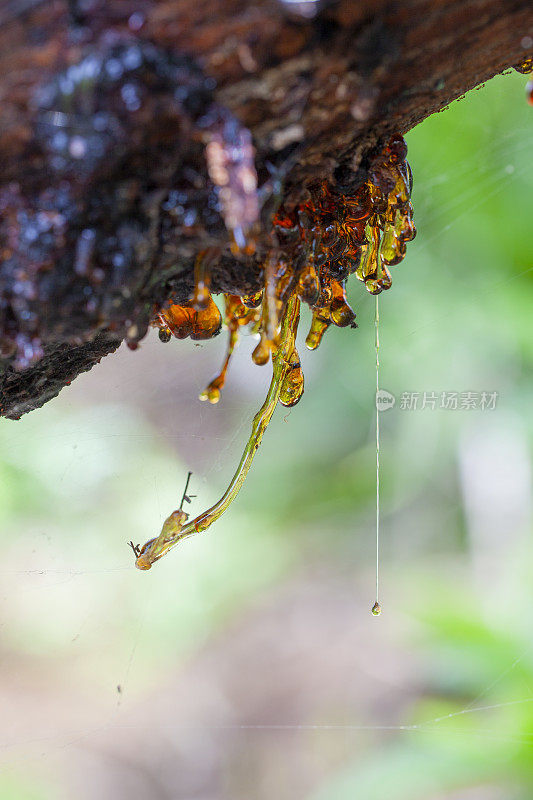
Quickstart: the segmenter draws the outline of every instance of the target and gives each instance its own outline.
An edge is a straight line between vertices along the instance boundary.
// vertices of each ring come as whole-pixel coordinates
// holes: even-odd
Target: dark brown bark
[[[262,257],[270,235],[269,220],[276,203],[295,204],[316,183],[326,180],[347,193],[362,181],[374,154],[394,132],[405,132],[470,89],[533,53],[533,13],[530,0],[359,0],[300,4],[317,12],[305,17],[295,4],[274,0],[253,3],[240,0],[93,0],[89,2],[0,0],[0,370],[0,400],[4,416],[15,417],[42,404],[127,337],[133,344],[144,336],[155,306],[171,297],[181,300],[191,294],[194,256],[208,246],[221,249],[213,274],[213,290],[244,293],[260,286]],[[257,255],[235,258],[229,252],[228,215],[220,202],[205,157],[206,142],[214,139],[226,151],[240,152],[245,169],[256,167],[260,187],[261,230]],[[242,201],[245,218],[248,199],[237,185],[232,202]]]

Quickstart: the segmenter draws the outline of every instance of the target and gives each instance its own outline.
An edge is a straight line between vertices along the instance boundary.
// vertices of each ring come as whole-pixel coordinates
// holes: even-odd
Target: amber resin
[[[228,507],[239,491],[277,403],[291,408],[301,399],[304,389],[304,377],[295,343],[301,302],[312,308],[312,321],[305,343],[311,351],[318,347],[326,330],[331,326],[356,328],[355,314],[346,297],[346,280],[354,273],[372,295],[390,288],[392,281],[389,269],[400,263],[405,256],[407,243],[416,236],[411,202],[412,174],[406,158],[407,148],[402,136],[395,135],[375,159],[366,179],[352,195],[324,183],[309,188],[307,201],[294,208],[279,207],[273,219],[272,242],[262,258],[263,290],[247,296],[224,295],[224,324],[228,331],[227,351],[220,371],[201,394],[200,399],[217,403],[226,380],[228,368],[242,328],[246,326],[260,338],[251,355],[255,364],[264,365],[272,360],[273,376],[265,402],[254,418],[251,434],[236,472],[222,498],[213,506],[190,522],[185,521],[181,512],[173,512],[165,523],[160,536],[136,548],[137,567],[147,569],[185,536],[206,530]],[[220,251],[211,250],[200,253],[195,263],[195,292],[190,302],[159,310],[153,320],[163,342],[174,336],[180,338],[207,339],[217,334],[221,327],[221,315],[209,292],[211,268]],[[239,223],[234,219],[229,229],[234,237]],[[246,243],[239,240],[239,253],[247,253]],[[372,612],[378,614],[380,609],[377,603]]]
[[[257,309],[246,307],[240,297],[234,295],[224,294],[225,306],[225,324],[228,329],[229,335],[226,354],[221,370],[212,380],[203,392],[199,395],[199,400],[207,400],[213,404],[217,403],[220,398],[220,391],[223,387],[225,383],[228,369],[232,356],[234,350],[238,342],[239,336],[239,327],[248,325],[258,321],[260,317]]]
[[[354,324],[355,314],[346,301],[345,282],[351,273],[362,281],[369,292],[375,295],[391,287],[392,278],[388,268],[397,265],[405,256],[406,244],[416,236],[410,199],[412,179],[411,170],[406,160],[407,148],[402,137],[396,134],[391,140],[374,163],[366,182],[362,184],[353,196],[334,191],[326,182],[310,190],[311,200],[290,211],[281,207],[273,220],[278,240],[286,245],[295,262],[301,253],[305,253],[305,264],[299,274],[297,290],[302,300],[313,308],[313,317],[306,343],[311,350],[317,348],[327,328],[332,324],[342,327]]]
[[[210,339],[220,333],[222,322],[220,311],[209,294],[205,305],[198,309],[194,307],[193,301],[179,305],[171,305],[166,309],[161,310],[153,323],[160,329],[160,340],[169,341],[168,332],[179,339],[190,338],[196,340]]]

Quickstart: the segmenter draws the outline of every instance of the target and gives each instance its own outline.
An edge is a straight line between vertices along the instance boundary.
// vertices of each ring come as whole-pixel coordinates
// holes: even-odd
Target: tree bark
[[[305,198],[312,187],[323,181],[350,193],[364,180],[372,160],[393,133],[404,133],[475,86],[533,54],[533,12],[530,0],[347,0],[293,3],[280,0],[159,0],[48,0],[0,0],[0,413],[13,419],[39,406],[127,338],[134,347],[145,333],[155,309],[171,298],[181,302],[191,295],[195,255],[210,247],[220,254],[212,269],[212,291],[242,294],[259,288],[272,211],[281,200],[289,208]],[[256,255],[235,256],[230,253],[230,233],[237,237],[240,225],[255,222],[260,225]],[[209,146],[229,161],[230,201],[224,205],[217,182],[217,164],[205,150]]]

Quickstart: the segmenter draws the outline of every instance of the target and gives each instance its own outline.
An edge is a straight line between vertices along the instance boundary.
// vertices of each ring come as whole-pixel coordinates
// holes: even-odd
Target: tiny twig
[[[192,499],[196,497],[196,495],[188,495],[187,492],[189,483],[193,472],[189,470],[185,487],[179,508],[180,512],[183,508],[184,502],[191,503]]]

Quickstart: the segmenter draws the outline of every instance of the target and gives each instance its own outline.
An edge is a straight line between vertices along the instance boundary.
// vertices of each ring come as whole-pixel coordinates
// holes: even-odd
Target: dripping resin
[[[326,330],[331,326],[356,328],[355,313],[346,298],[346,283],[353,273],[374,296],[390,288],[392,280],[389,268],[399,264],[405,256],[407,243],[416,236],[411,203],[412,175],[406,159],[407,148],[402,136],[395,135],[374,161],[366,181],[351,195],[340,192],[325,182],[310,188],[308,201],[290,209],[280,206],[273,219],[272,246],[262,258],[263,290],[247,296],[224,295],[224,323],[229,335],[226,354],[221,370],[211,381],[200,397],[213,403],[218,402],[241,328],[247,327],[260,338],[251,356],[256,365],[272,364],[272,377],[265,401],[253,420],[251,433],[236,471],[226,491],[214,505],[189,522],[181,506],[166,519],[160,534],[143,545],[134,547],[137,568],[147,570],[183,538],[206,530],[221,516],[238,494],[278,402],[289,407],[296,405],[304,393],[304,379],[299,356],[295,345],[302,301],[312,309],[312,320],[305,344],[311,351],[318,347]],[[210,266],[217,254],[206,251],[197,257],[195,269],[196,286],[193,298],[185,303],[158,310],[152,322],[162,341],[178,338],[208,339],[218,334],[222,323],[221,315],[210,294]]]

